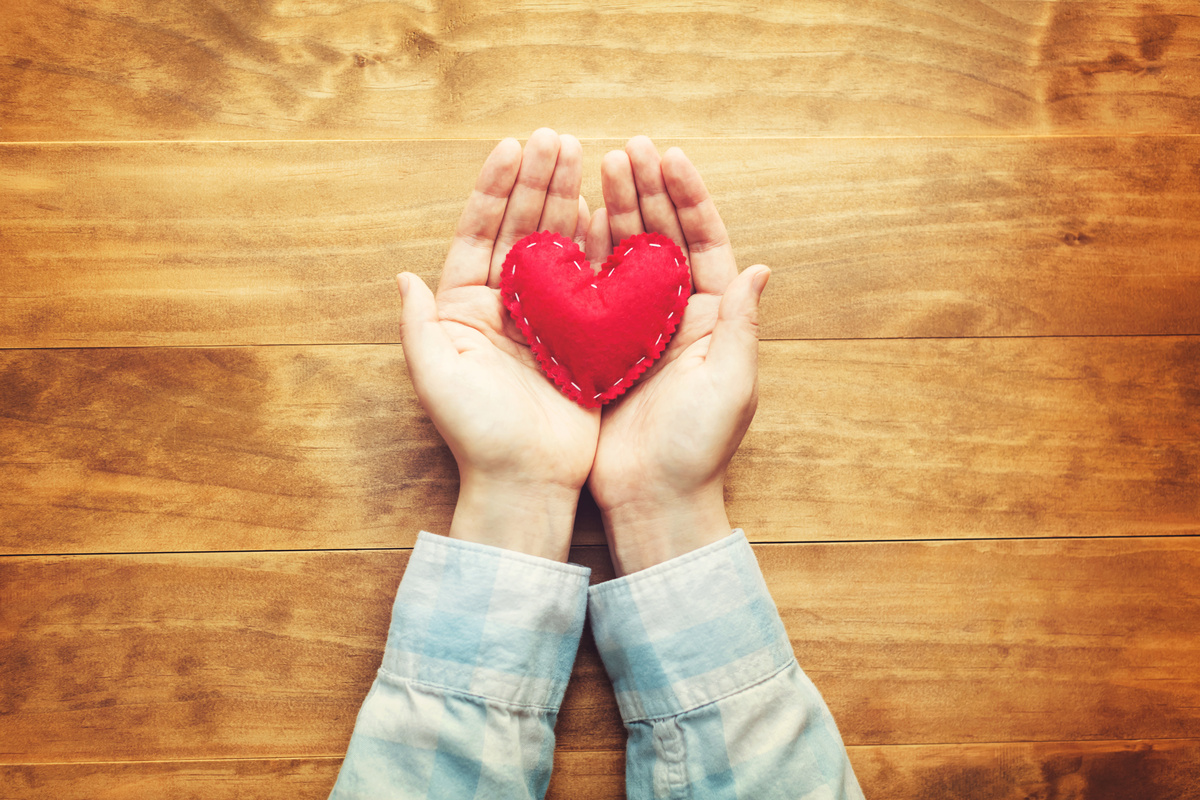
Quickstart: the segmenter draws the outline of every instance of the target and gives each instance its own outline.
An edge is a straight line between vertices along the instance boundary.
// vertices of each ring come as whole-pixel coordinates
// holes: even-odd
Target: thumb
[[[458,354],[450,338],[440,325],[435,297],[431,291],[417,275],[405,272],[397,276],[402,302],[400,321],[401,340],[406,361],[418,396],[423,396],[429,381],[439,368],[446,368]]]
[[[706,360],[718,373],[730,380],[753,384],[757,374],[758,309],[760,297],[770,275],[770,270],[764,265],[755,265],[745,270],[732,281],[723,294],[718,311],[718,318],[712,332]]]

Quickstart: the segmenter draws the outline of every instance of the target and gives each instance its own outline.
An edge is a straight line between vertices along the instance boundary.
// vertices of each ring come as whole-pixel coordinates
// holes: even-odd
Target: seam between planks
[[[1071,334],[1003,334],[984,336],[902,336],[880,337],[760,337],[759,342],[870,342],[893,341],[899,342],[942,341],[1068,340],[1079,339],[1180,339],[1200,337],[1200,331],[1181,333]],[[317,342],[276,342],[231,344],[227,343],[147,344],[52,346],[12,346],[0,344],[0,352],[41,351],[130,350],[163,349],[303,348],[314,347],[403,347],[400,341],[321,341]]]
[[[1128,739],[1027,740],[906,743],[862,744],[846,745],[847,750],[894,748],[960,747],[964,746],[995,747],[1030,745],[1090,745],[1094,746],[1119,745],[1143,742],[1164,743],[1200,743],[1200,738],[1190,737],[1139,737]],[[302,755],[229,757],[178,759],[121,760],[101,761],[0,762],[0,768],[17,767],[74,766],[107,766],[145,764],[188,764],[293,761],[342,761],[344,754],[330,755]],[[624,754],[625,748],[615,749],[556,749],[556,754],[597,754],[601,753]]]
[[[898,135],[821,135],[673,136],[662,136],[662,141],[877,141],[1025,139],[1102,139],[1125,138],[1200,138],[1200,133],[1130,131],[1125,132],[1071,133],[1006,133]],[[436,137],[314,138],[202,139],[28,140],[0,141],[0,147],[38,145],[178,145],[292,143],[447,142],[492,142],[505,138],[520,138],[502,135],[483,137]],[[620,136],[601,136],[597,137],[576,137],[581,142],[607,142],[631,138]]]
[[[1085,536],[958,537],[948,537],[835,540],[759,540],[750,542],[752,547],[762,547],[804,545],[842,545],[950,543],[1019,542],[1080,542],[1126,540],[1159,540],[1166,542],[1200,539],[1200,533],[1182,533],[1173,535],[1153,534],[1120,534]],[[354,553],[363,552],[394,553],[411,552],[414,547],[365,547],[361,548],[300,548],[278,549],[145,551],[18,553],[0,553],[0,559],[68,557],[121,557],[208,555],[240,555],[306,553]],[[591,544],[572,545],[571,550],[608,551],[607,545]]]

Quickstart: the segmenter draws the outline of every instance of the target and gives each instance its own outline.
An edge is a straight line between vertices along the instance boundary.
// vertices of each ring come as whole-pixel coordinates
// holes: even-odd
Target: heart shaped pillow
[[[515,244],[504,261],[501,279],[502,301],[528,342],[542,369],[568,397],[586,408],[597,408],[622,394],[662,354],[679,323],[691,292],[690,271],[682,251],[667,235],[646,232],[623,240],[596,274],[576,243],[563,236],[546,231],[529,235]]]

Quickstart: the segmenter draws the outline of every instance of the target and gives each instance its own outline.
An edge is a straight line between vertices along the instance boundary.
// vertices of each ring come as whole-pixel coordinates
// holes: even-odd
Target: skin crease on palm
[[[565,562],[580,490],[586,481],[602,513],[612,556],[618,575],[641,570],[725,537],[731,530],[723,499],[724,473],[754,414],[757,400],[757,303],[770,272],[760,264],[738,273],[724,226],[696,168],[677,147],[660,156],[649,138],[637,137],[602,161],[604,206],[591,215],[580,193],[583,151],[577,139],[543,128],[533,133],[523,149],[515,139],[502,140],[488,157],[457,227],[435,296],[415,274],[400,274],[402,343],[416,394],[458,461],[460,492],[449,535]],[[592,263],[603,262],[615,242],[646,230],[670,236],[688,256],[695,288],[680,325],[665,353],[635,386],[602,410],[582,408],[560,393],[545,375],[500,301],[499,278],[505,256],[516,241],[540,229],[574,237]]]

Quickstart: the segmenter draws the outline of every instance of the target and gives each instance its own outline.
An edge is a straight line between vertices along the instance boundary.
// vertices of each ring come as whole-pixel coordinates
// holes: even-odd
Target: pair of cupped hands
[[[730,535],[723,497],[725,471],[753,416],[757,402],[757,307],[770,270],[760,264],[738,273],[726,229],[697,169],[677,147],[660,156],[650,139],[640,135],[602,159],[603,206],[592,215],[581,195],[582,149],[578,139],[543,128],[534,132],[523,149],[514,138],[500,142],[486,160],[458,224],[435,295],[416,274],[400,273],[402,346],[416,394],[455,457],[460,471],[460,492],[449,536],[566,562],[580,490],[586,482],[602,514],[611,556],[618,575],[639,571]],[[670,236],[689,258],[694,291],[669,347],[635,386],[602,409],[585,409],[566,397],[545,375],[501,302],[499,283],[503,262],[514,242],[545,229],[574,238],[594,266],[603,262],[616,242],[646,231]]]

